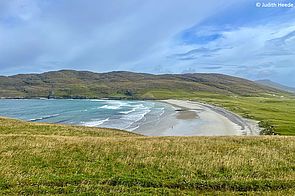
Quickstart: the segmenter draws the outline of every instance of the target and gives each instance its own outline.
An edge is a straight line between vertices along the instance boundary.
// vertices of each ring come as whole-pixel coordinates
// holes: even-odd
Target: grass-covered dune
[[[248,137],[146,137],[118,130],[29,123],[0,117],[0,194],[71,194],[76,195],[80,193],[97,195],[108,194],[112,195],[121,194],[130,195],[134,194],[159,195],[165,194],[194,195],[198,193],[226,194],[255,193],[290,195],[295,193],[295,137],[270,136]]]

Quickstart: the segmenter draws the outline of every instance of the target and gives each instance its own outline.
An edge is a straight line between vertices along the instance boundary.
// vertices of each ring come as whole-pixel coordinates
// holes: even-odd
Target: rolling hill
[[[22,74],[11,76],[0,76],[0,97],[7,98],[34,98],[38,97],[63,98],[105,98],[128,99],[158,99],[161,92],[190,93],[207,92],[228,95],[236,95],[249,96],[270,93],[278,93],[281,91],[274,88],[261,85],[249,80],[220,74],[195,73],[189,74],[172,74],[156,75],[140,73],[124,72],[121,71],[105,73],[95,73],[86,71],[62,70],[60,71],[55,71],[38,74]]]
[[[259,80],[255,81],[256,83],[266,86],[278,89],[279,90],[281,90],[286,91],[291,93],[295,93],[295,88],[283,85],[266,79],[267,80]]]

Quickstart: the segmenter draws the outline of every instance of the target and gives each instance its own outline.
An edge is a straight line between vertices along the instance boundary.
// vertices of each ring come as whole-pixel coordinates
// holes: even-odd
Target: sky
[[[22,73],[39,73],[48,71],[66,69],[85,70],[97,72],[120,71],[129,71],[159,74],[170,73],[189,73],[193,72],[218,73],[228,74],[253,80],[264,79],[269,79],[282,84],[295,87],[295,0],[281,0],[275,1],[267,0],[208,0],[204,1],[198,0],[87,0],[0,0],[0,75],[12,75]],[[290,7],[282,7],[282,4],[289,4]],[[273,7],[264,7],[271,4]]]

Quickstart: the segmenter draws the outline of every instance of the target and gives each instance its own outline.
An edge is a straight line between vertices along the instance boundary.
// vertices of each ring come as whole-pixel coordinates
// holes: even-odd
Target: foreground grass
[[[159,99],[167,99],[169,98],[191,100],[204,102],[212,104],[226,108],[231,111],[239,114],[244,117],[254,119],[262,122],[261,126],[268,129],[272,129],[270,131],[280,135],[295,135],[295,97],[289,94],[267,95],[269,94],[261,95],[257,96],[259,97],[251,96],[244,96],[215,94],[211,93],[202,92],[188,93],[181,91],[174,92],[162,91],[153,91],[148,93]]]
[[[36,123],[24,122],[19,120],[9,119],[4,117],[0,117],[0,134],[3,135],[42,135],[47,136],[45,135],[72,136],[78,136],[82,137],[86,136],[95,137],[128,137],[138,135],[130,132],[112,129],[104,128],[98,128],[78,126],[72,126],[53,124]]]
[[[0,118],[0,194],[112,194],[144,194],[148,195],[175,194],[183,195],[201,193],[224,194],[273,194],[292,195],[295,191],[295,138],[291,137],[268,136],[252,137],[145,137],[125,132],[106,129],[99,129],[53,125],[27,123],[19,121]]]

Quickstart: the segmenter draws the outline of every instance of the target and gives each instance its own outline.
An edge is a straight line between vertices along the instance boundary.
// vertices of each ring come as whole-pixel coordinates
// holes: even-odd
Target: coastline
[[[180,100],[176,100],[171,99],[165,100],[158,101],[166,103],[174,107],[174,111],[165,115],[160,118],[155,122],[140,124],[138,128],[133,131],[133,132],[149,136],[231,136],[238,135],[236,136],[247,135],[259,135],[260,129],[257,121],[252,120],[243,118],[238,115],[219,107],[192,101]]]
[[[105,105],[98,107],[97,104],[91,104],[87,106],[87,109],[83,108],[77,109],[72,111],[71,115],[81,116],[88,115],[89,119],[76,119],[76,125],[80,125],[82,123],[86,126],[104,127],[121,129],[147,136],[230,136],[253,135],[259,135],[260,131],[257,121],[243,118],[236,114],[219,107],[194,101],[168,99],[170,100],[164,100],[152,101],[162,105],[157,109],[162,109],[159,116],[159,110],[154,110],[145,114],[131,113],[130,116],[121,117],[120,127],[114,127],[114,123],[119,122],[115,117],[112,122],[108,117],[102,120],[98,118],[97,119],[92,116],[99,115],[97,108],[105,107],[107,105],[109,110],[118,110],[122,106],[116,106],[114,109],[114,102],[108,106],[109,103],[104,103]],[[26,119],[28,121],[42,121],[52,123],[63,124],[69,117],[49,112],[48,114]],[[142,116],[141,120],[136,120],[129,125],[125,126],[126,122],[138,117]],[[135,111],[133,103],[131,108],[127,111],[119,112],[127,115],[131,111]],[[56,105],[51,102],[47,102],[53,106],[48,108],[56,107]],[[87,112],[94,108],[96,108],[92,113]],[[44,119],[53,118],[49,121],[44,121]],[[75,124],[75,122],[71,120],[70,124]],[[79,112],[86,112],[85,114],[83,114]],[[89,99],[92,103],[93,99]],[[143,109],[139,107],[140,111]]]

